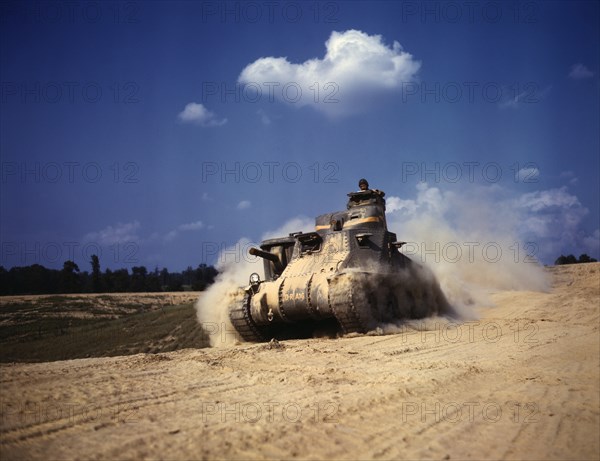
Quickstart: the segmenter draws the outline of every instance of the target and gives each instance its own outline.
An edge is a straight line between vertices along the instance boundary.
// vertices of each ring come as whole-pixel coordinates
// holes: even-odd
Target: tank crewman
[[[358,183],[360,191],[366,191],[370,190],[374,193],[382,197],[386,194],[384,192],[377,189],[369,189],[369,185],[368,181],[364,178],[361,178]]]

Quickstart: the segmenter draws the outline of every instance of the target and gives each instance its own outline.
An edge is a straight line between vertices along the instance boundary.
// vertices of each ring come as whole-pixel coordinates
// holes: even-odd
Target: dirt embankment
[[[0,362],[45,362],[80,358],[128,355],[144,352],[163,352],[193,347],[198,348],[208,345],[208,338],[197,321],[193,304],[201,292],[175,292],[171,293],[125,293],[23,296],[0,297]]]
[[[423,331],[412,329],[393,335],[286,341],[279,344],[245,344],[223,349],[188,349],[165,353],[1,366],[1,459],[484,459],[599,459],[600,422],[600,336],[599,332],[600,263],[550,268],[554,285],[550,293],[505,291],[490,294],[497,307],[481,309],[481,319],[461,324],[438,323]]]
[[[201,292],[162,292],[158,293],[122,293],[88,294],[34,295],[0,296],[0,325],[53,317],[88,318],[118,318],[125,315],[155,310],[167,306],[190,303],[195,302]]]

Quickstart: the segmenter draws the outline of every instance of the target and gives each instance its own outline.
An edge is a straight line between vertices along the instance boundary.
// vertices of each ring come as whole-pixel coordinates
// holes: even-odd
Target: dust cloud
[[[264,276],[263,260],[258,257],[249,255],[248,250],[252,247],[258,247],[260,243],[252,242],[246,238],[242,238],[234,245],[222,251],[219,255],[215,266],[219,273],[214,283],[200,296],[195,305],[198,320],[209,337],[211,347],[224,347],[232,345],[241,340],[230,321],[227,307],[233,303],[242,303],[245,293],[243,289],[248,285],[250,273],[258,273],[262,280]],[[313,230],[314,220],[304,217],[297,217],[290,220],[278,229],[267,231],[260,240],[284,236],[292,232],[307,232]]]
[[[403,200],[396,197],[388,198],[387,214],[388,228],[397,234],[398,239],[406,242],[401,251],[413,260],[430,268],[437,278],[446,297],[455,310],[462,318],[471,319],[475,317],[473,306],[493,306],[488,293],[502,290],[531,291],[549,291],[548,277],[535,255],[539,252],[536,242],[523,241],[519,233],[522,217],[510,196],[497,186],[486,187],[473,185],[469,188],[462,185],[460,191],[445,191],[422,182],[417,187],[416,199]]]
[[[379,291],[394,291],[401,310],[412,303],[412,316],[422,320],[389,320],[382,311],[382,320],[373,325],[371,334],[389,334],[412,329],[427,329],[434,324],[474,320],[478,317],[475,308],[493,305],[489,294],[499,291],[549,291],[549,281],[543,267],[537,260],[535,242],[524,242],[519,235],[521,217],[508,197],[499,188],[474,186],[456,191],[445,191],[420,182],[415,199],[402,199],[392,195],[387,197],[387,221],[389,230],[396,233],[398,240],[407,242],[400,251],[416,263],[405,273],[414,288],[410,301],[406,299],[406,280],[400,275],[397,280],[384,284]],[[220,271],[216,281],[197,301],[196,306],[198,320],[209,334],[212,347],[227,346],[241,340],[230,323],[227,308],[228,304],[242,302],[249,275],[255,271],[264,279],[262,259],[247,255],[248,248],[257,245],[244,238],[220,254],[216,267]],[[278,229],[266,232],[260,239],[280,237],[299,231],[313,231],[314,219],[301,216],[290,220]],[[406,312],[399,312],[405,318]]]

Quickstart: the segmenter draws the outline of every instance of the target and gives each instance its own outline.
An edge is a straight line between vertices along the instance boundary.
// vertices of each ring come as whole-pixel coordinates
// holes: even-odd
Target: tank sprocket
[[[259,342],[268,340],[261,329],[253,320],[250,314],[250,304],[251,294],[246,292],[242,304],[235,304],[229,307],[229,317],[233,326],[239,334],[245,341],[252,342]]]

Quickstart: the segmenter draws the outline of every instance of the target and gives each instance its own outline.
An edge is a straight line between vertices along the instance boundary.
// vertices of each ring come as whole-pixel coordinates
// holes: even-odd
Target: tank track
[[[262,332],[260,328],[252,319],[250,313],[250,303],[251,295],[246,292],[242,305],[232,305],[229,310],[229,317],[233,326],[238,333],[245,341],[252,342],[262,342],[268,340]]]
[[[368,329],[368,322],[362,318],[359,312],[365,310],[366,301],[366,297],[360,294],[360,289],[356,290],[352,285],[349,291],[339,288],[335,283],[330,285],[329,290],[329,303],[336,319],[345,333],[365,333]]]

